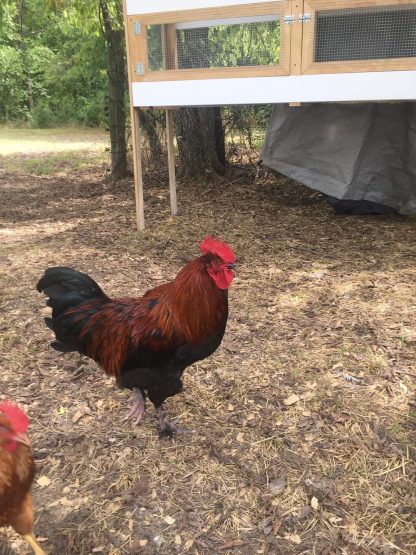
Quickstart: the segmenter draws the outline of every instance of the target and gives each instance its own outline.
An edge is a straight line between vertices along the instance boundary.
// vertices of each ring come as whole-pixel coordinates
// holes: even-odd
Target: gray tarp
[[[393,208],[403,214],[416,214],[416,102],[393,104],[366,103],[362,104],[317,104],[292,108],[286,105],[275,105],[270,120],[262,153],[263,165],[336,199],[372,202]]]

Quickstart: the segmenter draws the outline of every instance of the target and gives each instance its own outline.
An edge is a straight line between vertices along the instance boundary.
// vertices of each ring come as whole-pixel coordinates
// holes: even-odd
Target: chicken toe
[[[36,555],[46,555],[46,554],[36,541],[36,540],[32,533],[31,533],[23,536],[23,537],[27,543],[31,546],[35,554]]]
[[[193,434],[197,433],[193,430],[189,430],[175,426],[168,421],[164,410],[162,406],[157,408],[157,414],[158,412],[160,430],[159,435],[160,439],[170,439],[174,437],[174,435],[181,434]]]

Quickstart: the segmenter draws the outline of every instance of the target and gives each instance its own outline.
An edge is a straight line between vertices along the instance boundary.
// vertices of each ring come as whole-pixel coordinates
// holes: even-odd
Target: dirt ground
[[[89,149],[82,164],[82,149],[43,167],[41,161],[52,154],[38,153],[38,164],[29,164],[35,154],[8,154],[0,158],[1,233],[0,395],[22,403],[31,418],[30,431],[38,472],[34,487],[37,535],[48,554],[242,554],[390,555],[415,553],[414,440],[413,436],[416,327],[415,310],[415,220],[397,217],[339,217],[318,195],[287,179],[263,175],[255,182],[252,168],[233,168],[225,178],[212,183],[183,184],[178,190],[179,216],[170,218],[166,179],[147,179],[145,199],[147,230],[141,234],[134,232],[134,203],[131,179],[115,184],[107,180],[100,152],[93,163]],[[174,276],[184,263],[198,254],[198,244],[207,233],[219,234],[237,253],[240,268],[230,290],[230,318],[223,344],[213,356],[187,369],[183,393],[167,402],[168,413],[199,434],[165,442],[158,440],[155,415],[151,405],[140,428],[125,420],[130,393],[118,389],[93,362],[73,354],[62,355],[50,349],[51,333],[42,322],[47,310],[34,285],[48,265],[68,265],[90,274],[109,295],[136,296]],[[20,554],[28,553],[26,545],[10,530],[3,530],[0,540]]]

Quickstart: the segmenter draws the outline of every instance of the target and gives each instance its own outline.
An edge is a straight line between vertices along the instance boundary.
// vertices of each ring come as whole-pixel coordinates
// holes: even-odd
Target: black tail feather
[[[44,293],[52,299],[58,298],[62,295],[69,292],[76,292],[85,299],[90,298],[108,298],[95,281],[89,276],[74,269],[67,267],[54,267],[46,269],[44,276],[39,281],[37,285],[37,290]]]
[[[66,309],[77,305],[87,300],[96,299],[109,300],[109,299],[94,280],[88,275],[67,267],[54,267],[46,269],[44,276],[39,281],[37,285],[37,290],[46,294],[48,298],[47,305],[53,308],[53,318],[57,317]]]
[[[83,316],[81,319],[70,315],[66,311],[86,302],[102,305],[110,300],[92,278],[85,274],[68,267],[53,267],[46,269],[44,276],[38,281],[37,288],[39,292],[43,291],[48,297],[46,304],[52,308],[52,318],[45,318],[45,325],[55,333],[56,340],[50,345],[56,350],[62,352],[82,351],[82,347],[78,338],[83,326],[84,320],[89,316],[88,312],[82,312]],[[95,312],[95,307],[89,311]]]

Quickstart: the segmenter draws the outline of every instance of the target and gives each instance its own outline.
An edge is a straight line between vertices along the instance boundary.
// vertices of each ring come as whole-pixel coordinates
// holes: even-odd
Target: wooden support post
[[[166,111],[166,119],[167,141],[168,158],[169,178],[170,195],[171,213],[174,217],[177,213],[177,203],[176,186],[175,165],[175,161],[173,121],[173,117],[172,110],[168,109]]]
[[[132,83],[134,75],[134,71],[133,66],[136,61],[131,59],[130,54],[135,35],[132,32],[132,21],[127,18],[127,13],[126,0],[123,0],[123,10],[125,33],[126,42],[127,62],[129,84],[131,125],[132,135],[132,151],[134,174],[135,202],[136,206],[136,222],[137,230],[141,231],[145,229],[144,212],[143,189],[142,159],[141,154],[141,136],[139,116],[139,110],[133,106],[133,102]],[[143,57],[143,63],[148,59]]]
[[[144,212],[143,187],[142,157],[141,155],[141,135],[139,115],[139,109],[132,106],[131,111],[132,141],[132,148],[134,171],[135,202],[136,204],[136,214],[137,230],[141,231],[145,229]]]

